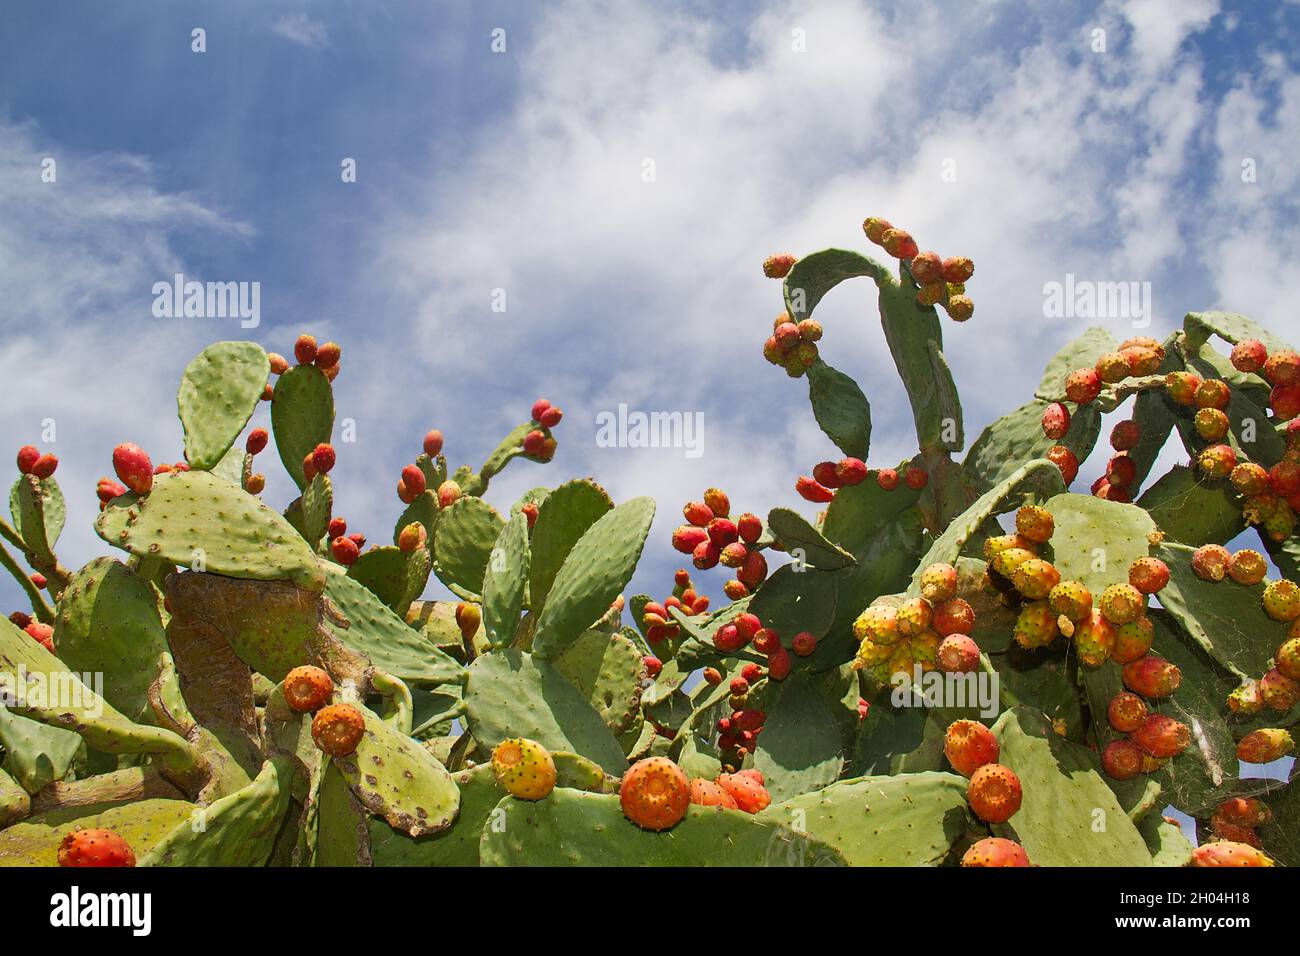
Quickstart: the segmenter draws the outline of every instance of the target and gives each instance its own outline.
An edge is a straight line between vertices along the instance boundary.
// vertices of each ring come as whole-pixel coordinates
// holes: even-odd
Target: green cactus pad
[[[966,804],[966,780],[950,773],[923,772],[888,776],[871,776],[842,782],[774,804],[760,814],[760,819],[783,822],[836,849],[851,866],[938,866],[973,825]]]
[[[767,788],[776,802],[825,787],[837,780],[843,767],[840,731],[815,679],[806,673],[795,673],[782,682],[768,686],[766,702],[767,720],[759,737],[754,754],[754,767],[765,774]]]
[[[1081,580],[1097,600],[1108,585],[1127,582],[1130,565],[1140,558],[1149,556],[1149,540],[1158,529],[1147,513],[1137,506],[1108,501],[1088,495],[1065,494],[1056,496],[1045,502],[1044,506],[1054,517],[1055,531],[1043,554],[1057,567],[1063,581]]]
[[[400,618],[404,617],[412,602],[425,589],[430,567],[427,552],[422,548],[408,554],[391,545],[368,548],[348,570],[347,575],[371,592]]]
[[[234,578],[290,581],[315,592],[324,587],[324,572],[310,547],[285,519],[259,500],[210,473],[190,471],[156,476],[151,493],[141,499],[129,493],[114,500],[98,517],[95,530],[106,542],[142,557],[157,557],[177,565],[194,567],[200,557],[204,570]]]
[[[750,611],[758,616],[765,626],[776,631],[788,647],[795,634],[805,630],[818,639],[824,636],[835,618],[837,598],[836,577],[828,572],[810,570],[796,571],[794,565],[785,565],[772,574],[749,604]]]
[[[552,491],[540,506],[537,520],[531,534],[529,580],[530,603],[535,614],[544,609],[547,596],[566,558],[590,526],[614,507],[608,494],[598,485],[586,478],[563,483]]]
[[[490,749],[505,739],[521,736],[536,740],[548,749],[574,752],[593,760],[609,773],[619,775],[626,767],[624,753],[602,717],[555,665],[512,648],[506,648],[480,657],[469,667],[465,695],[469,728],[480,745]]]
[[[871,430],[871,414],[869,402],[861,389],[853,379],[818,359],[807,371],[809,398],[815,419],[826,435],[847,455],[866,461],[869,453]]]
[[[825,537],[859,558],[880,532],[898,519],[901,514],[916,505],[921,493],[902,484],[891,491],[883,490],[872,476],[860,484],[839,489],[833,501],[829,503],[821,532]]]
[[[287,757],[277,757],[266,761],[257,777],[247,786],[202,808],[196,808],[193,818],[179,824],[137,861],[140,866],[200,866],[245,867],[265,865],[270,857],[282,822],[290,807],[290,785],[293,774],[292,763]]]
[[[82,740],[77,734],[14,714],[0,703],[0,746],[5,753],[0,767],[30,794],[34,794],[50,783],[67,777],[82,749]]]
[[[557,773],[557,786],[577,790],[582,790],[597,793],[613,792],[613,780],[597,764],[580,755],[562,751],[556,751],[551,754]]]
[[[1042,429],[1042,416],[1049,403],[1035,399],[989,425],[972,446],[962,465],[962,475],[982,494],[1002,482],[1026,461],[1042,458],[1057,442],[1045,436]],[[1082,462],[1092,451],[1100,434],[1102,417],[1094,405],[1079,407],[1072,415],[1069,430],[1059,443],[1071,449]]]
[[[1245,529],[1245,523],[1230,487],[1226,481],[1202,481],[1192,469],[1175,465],[1169,472],[1153,484],[1136,502],[1137,506],[1146,510],[1170,541],[1192,545],[1211,543],[1224,544]]]
[[[276,448],[287,471],[301,490],[307,482],[302,468],[305,457],[320,443],[330,443],[334,420],[333,394],[329,380],[321,370],[313,365],[298,365],[290,368],[276,380],[271,405],[271,418]]]
[[[0,830],[21,819],[30,812],[31,802],[29,795],[8,773],[0,768]]]
[[[504,525],[504,521],[493,507],[479,497],[463,496],[440,514],[434,548],[438,577],[449,585],[454,584],[473,594],[482,594],[484,575],[495,543]]]
[[[483,830],[490,825],[493,811],[506,793],[496,782],[490,763],[452,775],[461,795],[460,812],[455,822],[443,831],[414,839],[391,827],[380,818],[371,818],[369,822],[370,847],[374,866],[444,867],[471,867],[479,865],[479,844]]]
[[[1101,356],[1118,348],[1119,343],[1107,329],[1093,326],[1062,348],[1049,362],[1035,393],[1037,398],[1047,402],[1066,401],[1065,384],[1070,372],[1082,368],[1093,368]]]
[[[1001,747],[999,762],[1011,768],[1021,780],[1023,795],[1021,809],[1006,823],[992,826],[995,834],[1021,842],[1033,863],[1043,866],[1150,866],[1152,861],[1144,840],[1106,782],[1095,753],[1057,736],[1046,718],[1028,708],[1020,707],[1004,712],[992,729]]]
[[[511,518],[504,527],[494,546],[484,578],[482,619],[490,643],[496,647],[506,646],[513,641],[524,601],[528,580],[530,560],[530,549],[527,517],[521,513]]]
[[[1168,441],[1170,435],[1179,422],[1171,401],[1163,390],[1154,390],[1141,393],[1135,400],[1132,418],[1137,423],[1140,433],[1139,441],[1128,453],[1136,468],[1133,488],[1141,487]],[[1171,358],[1175,354],[1171,349],[1169,354]],[[1079,455],[1079,460],[1083,461],[1085,456]]]
[[[787,553],[793,555],[802,551],[802,560],[822,571],[836,570],[857,563],[852,555],[828,539],[797,513],[787,508],[774,508],[769,512],[768,525],[773,535]]]
[[[328,476],[319,474],[304,488],[301,498],[302,530],[304,538],[314,550],[326,533],[332,515],[333,495],[332,484]]]
[[[237,444],[232,446],[220,460],[209,470],[212,474],[237,486],[243,487],[246,480],[253,473],[252,466],[252,456],[247,455],[243,448]]]
[[[1192,860],[1193,846],[1176,823],[1171,823],[1158,814],[1147,814],[1138,824],[1139,831],[1143,837],[1152,856],[1152,865],[1158,867],[1182,867],[1188,865]]]
[[[878,283],[891,283],[895,281],[888,267],[855,251],[838,249],[827,249],[807,255],[795,262],[784,280],[783,289],[786,310],[794,323],[808,318],[824,296],[839,283],[852,278],[869,277]]]
[[[592,630],[582,634],[553,661],[554,665],[579,691],[600,715],[615,737],[627,730],[636,719],[642,691],[642,682],[646,676],[643,656],[633,642],[621,635]]]
[[[691,805],[682,821],[670,830],[658,833],[640,829],[623,816],[618,796],[558,788],[546,799],[535,803],[507,797],[496,808],[503,813],[499,826],[486,825],[480,841],[481,864],[491,866],[827,866],[844,865],[843,856],[827,845],[781,824],[737,811]]]
[[[20,475],[10,490],[10,510],[15,529],[26,545],[40,560],[53,560],[53,548],[63,529],[66,517],[66,506],[61,490],[56,480],[52,476],[41,481],[32,475]]]
[[[879,307],[886,340],[908,396],[912,409],[919,447],[924,451],[960,449],[964,442],[961,408],[953,378],[942,352],[942,333],[937,313],[933,307],[920,306],[916,299],[916,286],[909,280],[905,283],[880,284]]]
[[[158,671],[159,659],[167,646],[155,596],[148,584],[124,565],[110,558],[97,558],[75,574],[59,599],[54,638],[59,657],[74,671],[104,673],[105,681],[104,699],[135,721],[149,720],[148,690]]]
[[[331,758],[331,764],[338,769],[355,795],[368,810],[384,818],[390,826],[413,837],[446,829],[455,819],[459,805],[459,792],[451,776],[427,749],[404,734],[398,732],[366,708],[356,705],[365,719],[365,733],[354,754],[343,758]]]
[[[606,613],[633,575],[654,517],[654,500],[643,496],[621,504],[592,524],[573,547],[556,577],[539,618],[533,641],[534,653],[541,657],[556,657],[585,630]]]
[[[370,826],[373,819],[358,800],[336,767],[327,763],[321,778],[320,790],[316,805],[317,834],[314,865],[318,867],[368,867],[372,865],[370,842]]]
[[[1183,320],[1188,345],[1194,352],[1207,342],[1212,335],[1217,335],[1232,344],[1248,339],[1254,339],[1262,342],[1270,353],[1295,348],[1246,317],[1238,314],[1214,311],[1188,313]]]
[[[191,361],[183,373],[177,399],[178,413],[185,432],[185,457],[191,468],[206,471],[216,466],[237,439],[261,399],[270,371],[269,359],[260,345],[245,341],[230,341],[211,344]]]
[[[177,826],[188,826],[196,805],[181,800],[148,799],[126,804],[103,804],[62,809],[36,816],[0,832],[0,867],[11,866],[58,867],[58,846],[67,834],[83,829],[111,829],[123,838],[132,849],[139,865],[142,858]]]

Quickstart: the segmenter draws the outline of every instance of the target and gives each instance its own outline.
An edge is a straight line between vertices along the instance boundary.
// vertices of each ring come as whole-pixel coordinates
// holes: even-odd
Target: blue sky
[[[284,353],[300,330],[343,343],[338,415],[356,419],[358,442],[339,449],[337,509],[374,541],[385,538],[400,507],[391,488],[428,427],[443,428],[452,462],[477,464],[541,394],[567,409],[553,465],[514,464],[488,494],[502,508],[531,486],[592,474],[619,499],[652,493],[661,512],[631,593],[666,594],[680,559],[667,544],[682,502],[720,484],[743,511],[795,504],[794,478],[834,452],[809,415],[804,389],[758,355],[780,295],[757,266],[772,251],[862,245],[861,218],[877,213],[911,229],[923,246],[974,257],[975,320],[945,327],[947,353],[963,395],[968,435],[1027,399],[1046,359],[1090,322],[1042,317],[1042,284],[1065,276],[1152,282],[1156,335],[1193,309],[1227,307],[1295,335],[1298,170],[1292,156],[1300,122],[1299,5],[1208,0],[1107,2],[627,3],[10,3],[0,44],[0,340],[0,429],[16,449],[53,417],[70,517],[60,556],[72,568],[107,549],[93,536],[94,486],[118,440],[137,440],[161,460],[181,457],[173,394],[184,363],[209,340],[249,337]],[[876,321],[872,288],[838,288],[821,307],[827,360],[860,379],[874,405],[873,464],[893,464],[914,450],[909,413]],[[251,331],[225,319],[154,319],[151,286],[179,271],[190,278],[262,283],[262,326]],[[705,414],[705,453],[596,447],[595,416],[618,406]],[[270,467],[268,500],[287,503],[289,482]],[[342,158],[357,159],[358,182],[340,182]],[[57,183],[39,181],[42,158],[57,160]],[[1242,158],[1257,163],[1257,182],[1241,183]],[[191,52],[193,28],[205,29],[207,53]],[[507,291],[507,312],[490,309],[494,288]],[[2,581],[0,599],[19,607],[16,587]],[[722,571],[700,576],[718,600]],[[495,28],[505,29],[506,52],[490,49]],[[955,162],[956,182],[940,179],[945,160]],[[1105,30],[1106,52],[1093,51],[1095,29]]]

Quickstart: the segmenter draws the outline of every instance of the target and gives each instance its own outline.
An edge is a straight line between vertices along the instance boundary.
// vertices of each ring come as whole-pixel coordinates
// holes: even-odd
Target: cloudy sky
[[[1150,282],[1153,335],[1162,336],[1189,310],[1222,308],[1251,315],[1284,335],[1296,333],[1300,96],[1300,4],[1226,0],[759,2],[168,3],[10,3],[0,46],[0,428],[9,448],[37,440],[50,418],[71,518],[59,554],[71,568],[108,549],[93,535],[94,487],[118,441],[138,441],[162,461],[182,455],[174,392],[185,362],[209,341],[248,337],[285,354],[300,331],[343,344],[338,416],[355,419],[357,442],[338,446],[336,509],[373,540],[385,539],[400,508],[392,487],[430,426],[443,429],[452,463],[478,463],[541,395],[566,409],[552,466],[515,462],[487,496],[503,509],[529,487],[592,474],[619,499],[650,493],[661,510],[633,590],[665,596],[680,560],[667,542],[683,501],[720,484],[742,511],[796,504],[794,477],[835,452],[811,419],[805,389],[759,356],[781,293],[758,268],[767,253],[865,246],[859,223],[870,213],[910,228],[923,247],[974,258],[974,321],[945,325],[945,348],[964,399],[968,435],[1028,399],[1047,358],[1089,321],[1044,317],[1043,285],[1072,275],[1084,280]],[[873,465],[892,464],[915,450],[910,415],[875,315],[873,287],[864,280],[837,288],[820,309],[827,361],[859,378],[874,406]],[[234,319],[157,319],[152,313],[152,284],[182,272],[188,279],[261,283],[261,326],[246,330]],[[598,448],[595,416],[623,403],[635,410],[704,414],[703,450]],[[288,503],[289,479],[270,466],[268,499]],[[0,581],[5,606],[22,606],[15,585]],[[702,575],[716,599],[725,575]]]

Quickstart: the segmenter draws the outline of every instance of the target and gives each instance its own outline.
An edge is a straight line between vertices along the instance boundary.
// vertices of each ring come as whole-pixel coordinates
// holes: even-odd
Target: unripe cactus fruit
[[[1291,350],[1281,350],[1270,355],[1263,369],[1264,375],[1271,385],[1278,386],[1288,386],[1300,383],[1300,355]]]
[[[944,281],[942,260],[937,252],[932,251],[920,252],[913,257],[909,267],[913,278],[919,286]]]
[[[970,279],[974,271],[974,264],[970,258],[962,256],[955,256],[944,259],[942,263],[942,277],[947,283],[963,284]]]
[[[1050,608],[1056,616],[1064,616],[1071,621],[1076,622],[1082,620],[1091,613],[1093,605],[1092,595],[1084,584],[1077,581],[1065,581],[1053,587],[1049,595]]]
[[[332,539],[330,544],[331,554],[338,563],[345,566],[349,566],[355,563],[360,553],[360,547],[349,537],[338,536]]]
[[[996,763],[987,763],[975,770],[970,779],[967,796],[972,809],[979,818],[988,823],[1005,823],[1019,810],[1022,799],[1021,784],[1016,774],[1009,768]]]
[[[1268,564],[1262,555],[1257,551],[1250,549],[1244,549],[1232,554],[1228,566],[1228,575],[1237,583],[1244,586],[1253,586],[1263,581],[1267,574]]]
[[[326,443],[322,443],[317,445],[312,454],[312,460],[315,471],[319,474],[328,474],[332,469],[336,461],[335,451],[331,445]]]
[[[1033,601],[1046,599],[1052,591],[1060,582],[1060,573],[1051,563],[1039,558],[1031,558],[1019,564],[1012,577],[1016,588],[1024,598]]]
[[[544,746],[533,740],[521,737],[508,739],[498,744],[492,751],[491,763],[496,782],[512,796],[519,799],[534,801],[546,798],[555,787],[557,776],[556,768],[551,754]]]
[[[1011,840],[997,837],[986,837],[971,845],[963,855],[959,865],[963,867],[1027,867],[1031,865],[1028,855],[1021,845]]]
[[[898,606],[896,614],[896,624],[898,632],[902,637],[915,637],[931,627],[933,615],[933,608],[924,598],[914,598],[905,601]]]
[[[943,639],[937,648],[936,659],[938,669],[946,673],[972,673],[979,668],[980,650],[975,641],[965,634],[951,634]]]
[[[923,570],[920,579],[920,589],[922,597],[933,605],[946,601],[955,596],[958,582],[958,575],[956,570],[953,566],[946,563],[936,563],[928,566]]]
[[[1170,372],[1165,379],[1165,388],[1171,399],[1177,403],[1189,407],[1195,405],[1195,397],[1202,381],[1199,375],[1184,371]]]
[[[805,500],[815,503],[826,503],[834,500],[834,491],[824,486],[811,477],[807,476],[801,476],[796,480],[795,491]]]
[[[1128,739],[1112,741],[1104,747],[1100,758],[1104,772],[1113,779],[1126,780],[1138,775],[1143,769],[1144,759],[1147,755]]]
[[[728,496],[720,489],[712,487],[705,490],[703,497],[706,504],[717,518],[728,518],[730,511],[730,501]]]
[[[1155,655],[1147,655],[1139,659],[1126,664],[1122,670],[1123,683],[1129,690],[1146,698],[1152,699],[1170,696],[1176,692],[1181,683],[1181,672],[1177,665]]]
[[[148,494],[153,482],[153,465],[148,455],[135,443],[124,443],[116,446],[113,451],[113,464],[116,475],[128,489],[140,495]]]
[[[1127,733],[1134,731],[1144,723],[1148,713],[1146,705],[1140,697],[1130,692],[1121,692],[1112,697],[1107,707],[1107,717],[1109,725],[1118,732]]]
[[[1231,562],[1231,555],[1223,546],[1215,544],[1208,544],[1195,549],[1192,558],[1192,568],[1195,574],[1202,579],[1213,582],[1223,581]]]
[[[1192,852],[1191,867],[1270,867],[1275,865],[1271,858],[1258,849],[1243,843],[1221,840],[1200,845]]]
[[[1092,368],[1075,369],[1067,375],[1065,389],[1068,400],[1080,405],[1089,404],[1097,398],[1101,391],[1102,381],[1096,370]]]
[[[60,842],[57,853],[59,867],[77,868],[86,867],[134,867],[136,863],[135,855],[126,840],[114,831],[107,829],[96,828],[76,830],[67,834]]]
[[[756,814],[771,804],[771,797],[761,780],[752,773],[743,771],[735,774],[721,774],[716,780],[717,784],[731,796],[740,810],[752,814]]]
[[[1238,742],[1237,758],[1247,763],[1256,764],[1269,763],[1291,753],[1295,743],[1287,730],[1279,728],[1264,728],[1249,733]]]
[[[725,809],[738,809],[738,805],[733,797],[716,782],[700,778],[696,778],[690,781],[690,803],[696,805],[717,807]]]
[[[1195,391],[1194,400],[1197,409],[1204,409],[1209,408],[1221,410],[1228,406],[1230,399],[1230,387],[1220,379],[1203,379]]]
[[[1121,664],[1126,664],[1137,660],[1145,656],[1150,648],[1154,639],[1154,626],[1148,617],[1142,616],[1115,629],[1115,641],[1110,658]]]
[[[1193,423],[1196,432],[1201,439],[1208,442],[1219,442],[1227,435],[1230,424],[1228,417],[1223,411],[1215,408],[1201,408],[1196,412]]]
[[[347,704],[330,704],[317,711],[312,723],[311,731],[313,740],[318,748],[332,757],[345,757],[354,753],[365,733],[364,718],[356,708]]]
[[[1191,729],[1188,725],[1162,714],[1152,713],[1147,716],[1142,725],[1131,733],[1130,740],[1145,753],[1156,758],[1170,758],[1182,753],[1191,742]]]
[[[1079,464],[1077,457],[1073,451],[1064,445],[1055,445],[1045,454],[1046,458],[1058,467],[1062,474],[1064,482],[1067,486],[1073,483],[1078,474]]]
[[[788,253],[769,255],[764,261],[762,267],[764,276],[768,278],[781,279],[785,278],[796,261],[795,257]]]
[[[958,773],[969,778],[982,766],[995,763],[1000,755],[1000,747],[992,732],[984,725],[974,720],[959,720],[950,724],[945,733],[944,753],[949,762]]]
[[[898,485],[900,477],[896,469],[890,468],[880,469],[877,473],[877,483],[881,489],[888,491],[894,490]]]
[[[436,459],[443,449],[444,443],[444,436],[440,430],[434,429],[427,432],[423,440],[423,449],[425,454],[431,459]]]
[[[1141,428],[1135,420],[1127,419],[1116,424],[1110,435],[1110,443],[1116,451],[1124,452],[1132,449],[1141,441]]]
[[[323,370],[327,370],[336,367],[341,357],[341,347],[336,343],[331,341],[320,345],[316,353],[314,360],[317,367]]]
[[[932,627],[941,637],[957,634],[969,634],[976,624],[976,616],[973,608],[965,599],[954,597],[934,605]]]
[[[478,632],[481,622],[481,612],[478,605],[470,602],[459,602],[455,612],[455,620],[464,640],[471,640]]]
[[[967,295],[960,294],[956,295],[950,295],[946,304],[946,309],[949,315],[954,321],[961,322],[967,321],[973,316],[974,306],[973,302]]]
[[[1163,589],[1168,583],[1170,575],[1169,568],[1162,560],[1152,557],[1143,557],[1133,562],[1129,569],[1128,577],[1130,585],[1143,594],[1148,595],[1154,594]]]
[[[424,547],[427,540],[427,533],[423,524],[417,521],[407,524],[400,532],[398,538],[398,548],[405,553],[412,553]]]
[[[290,708],[298,712],[314,712],[327,704],[331,698],[334,690],[334,684],[329,674],[321,668],[311,665],[304,665],[292,669],[286,676],[282,684],[283,695]]]
[[[917,301],[920,305],[928,307],[945,303],[949,296],[949,286],[942,281],[920,284],[917,294]]]
[[[295,358],[300,365],[307,365],[313,362],[317,353],[317,344],[314,337],[304,333],[295,341],[294,350]]]
[[[1067,407],[1062,402],[1054,402],[1047,406],[1042,415],[1041,424],[1045,436],[1054,441],[1061,439],[1067,434],[1070,426],[1071,417]]]
[[[1300,587],[1288,579],[1283,578],[1269,583],[1264,590],[1262,598],[1263,608],[1270,618],[1285,623],[1293,621],[1300,617]]]
[[[624,814],[631,822],[644,829],[660,831],[673,827],[683,818],[690,803],[690,783],[685,773],[677,764],[665,757],[655,756],[636,761],[623,776],[620,791],[620,803]]]
[[[1098,606],[1103,616],[1113,625],[1121,625],[1129,623],[1145,612],[1147,604],[1145,595],[1131,584],[1112,584],[1105,589],[1098,602]]]
[[[1226,703],[1229,710],[1234,714],[1242,716],[1250,716],[1258,713],[1264,708],[1264,703],[1258,687],[1258,681],[1248,680],[1233,690],[1228,696]]]
[[[1300,679],[1300,635],[1289,637],[1275,652],[1274,660],[1276,669],[1284,676],[1294,681]],[[1297,632],[1293,627],[1292,634]]]
[[[1045,647],[1055,639],[1059,633],[1057,615],[1053,614],[1047,600],[1030,602],[1023,606],[1019,612],[1013,632],[1013,637],[1017,644],[1026,649]]]
[[[1104,617],[1100,609],[1094,609],[1087,618],[1077,623],[1072,639],[1081,663],[1089,667],[1098,668],[1109,659],[1115,647],[1116,635],[1114,625]]]
[[[449,507],[457,501],[461,496],[461,490],[459,484],[452,480],[448,479],[439,486],[437,493],[440,508],[444,509]]]
[[[882,244],[884,233],[893,227],[887,220],[875,217],[869,217],[863,221],[863,229],[866,236],[873,244]]]
[[[990,563],[993,570],[1008,580],[1013,580],[1016,572],[1022,564],[1035,558],[1035,553],[1026,548],[1010,547],[996,553]]]
[[[902,636],[899,629],[897,609],[889,605],[877,604],[868,607],[856,619],[853,626],[854,637],[858,640],[869,640],[876,644],[889,645],[896,643]]]
[[[916,256],[919,250],[915,241],[907,231],[895,228],[885,229],[882,235],[880,245],[893,257],[903,260],[910,260]]]

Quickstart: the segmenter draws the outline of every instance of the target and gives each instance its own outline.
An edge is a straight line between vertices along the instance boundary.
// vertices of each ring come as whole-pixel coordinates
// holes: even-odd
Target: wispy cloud
[[[303,13],[299,13],[282,17],[270,26],[272,32],[298,45],[315,50],[325,49],[330,46],[330,40],[325,22],[314,19]]]

